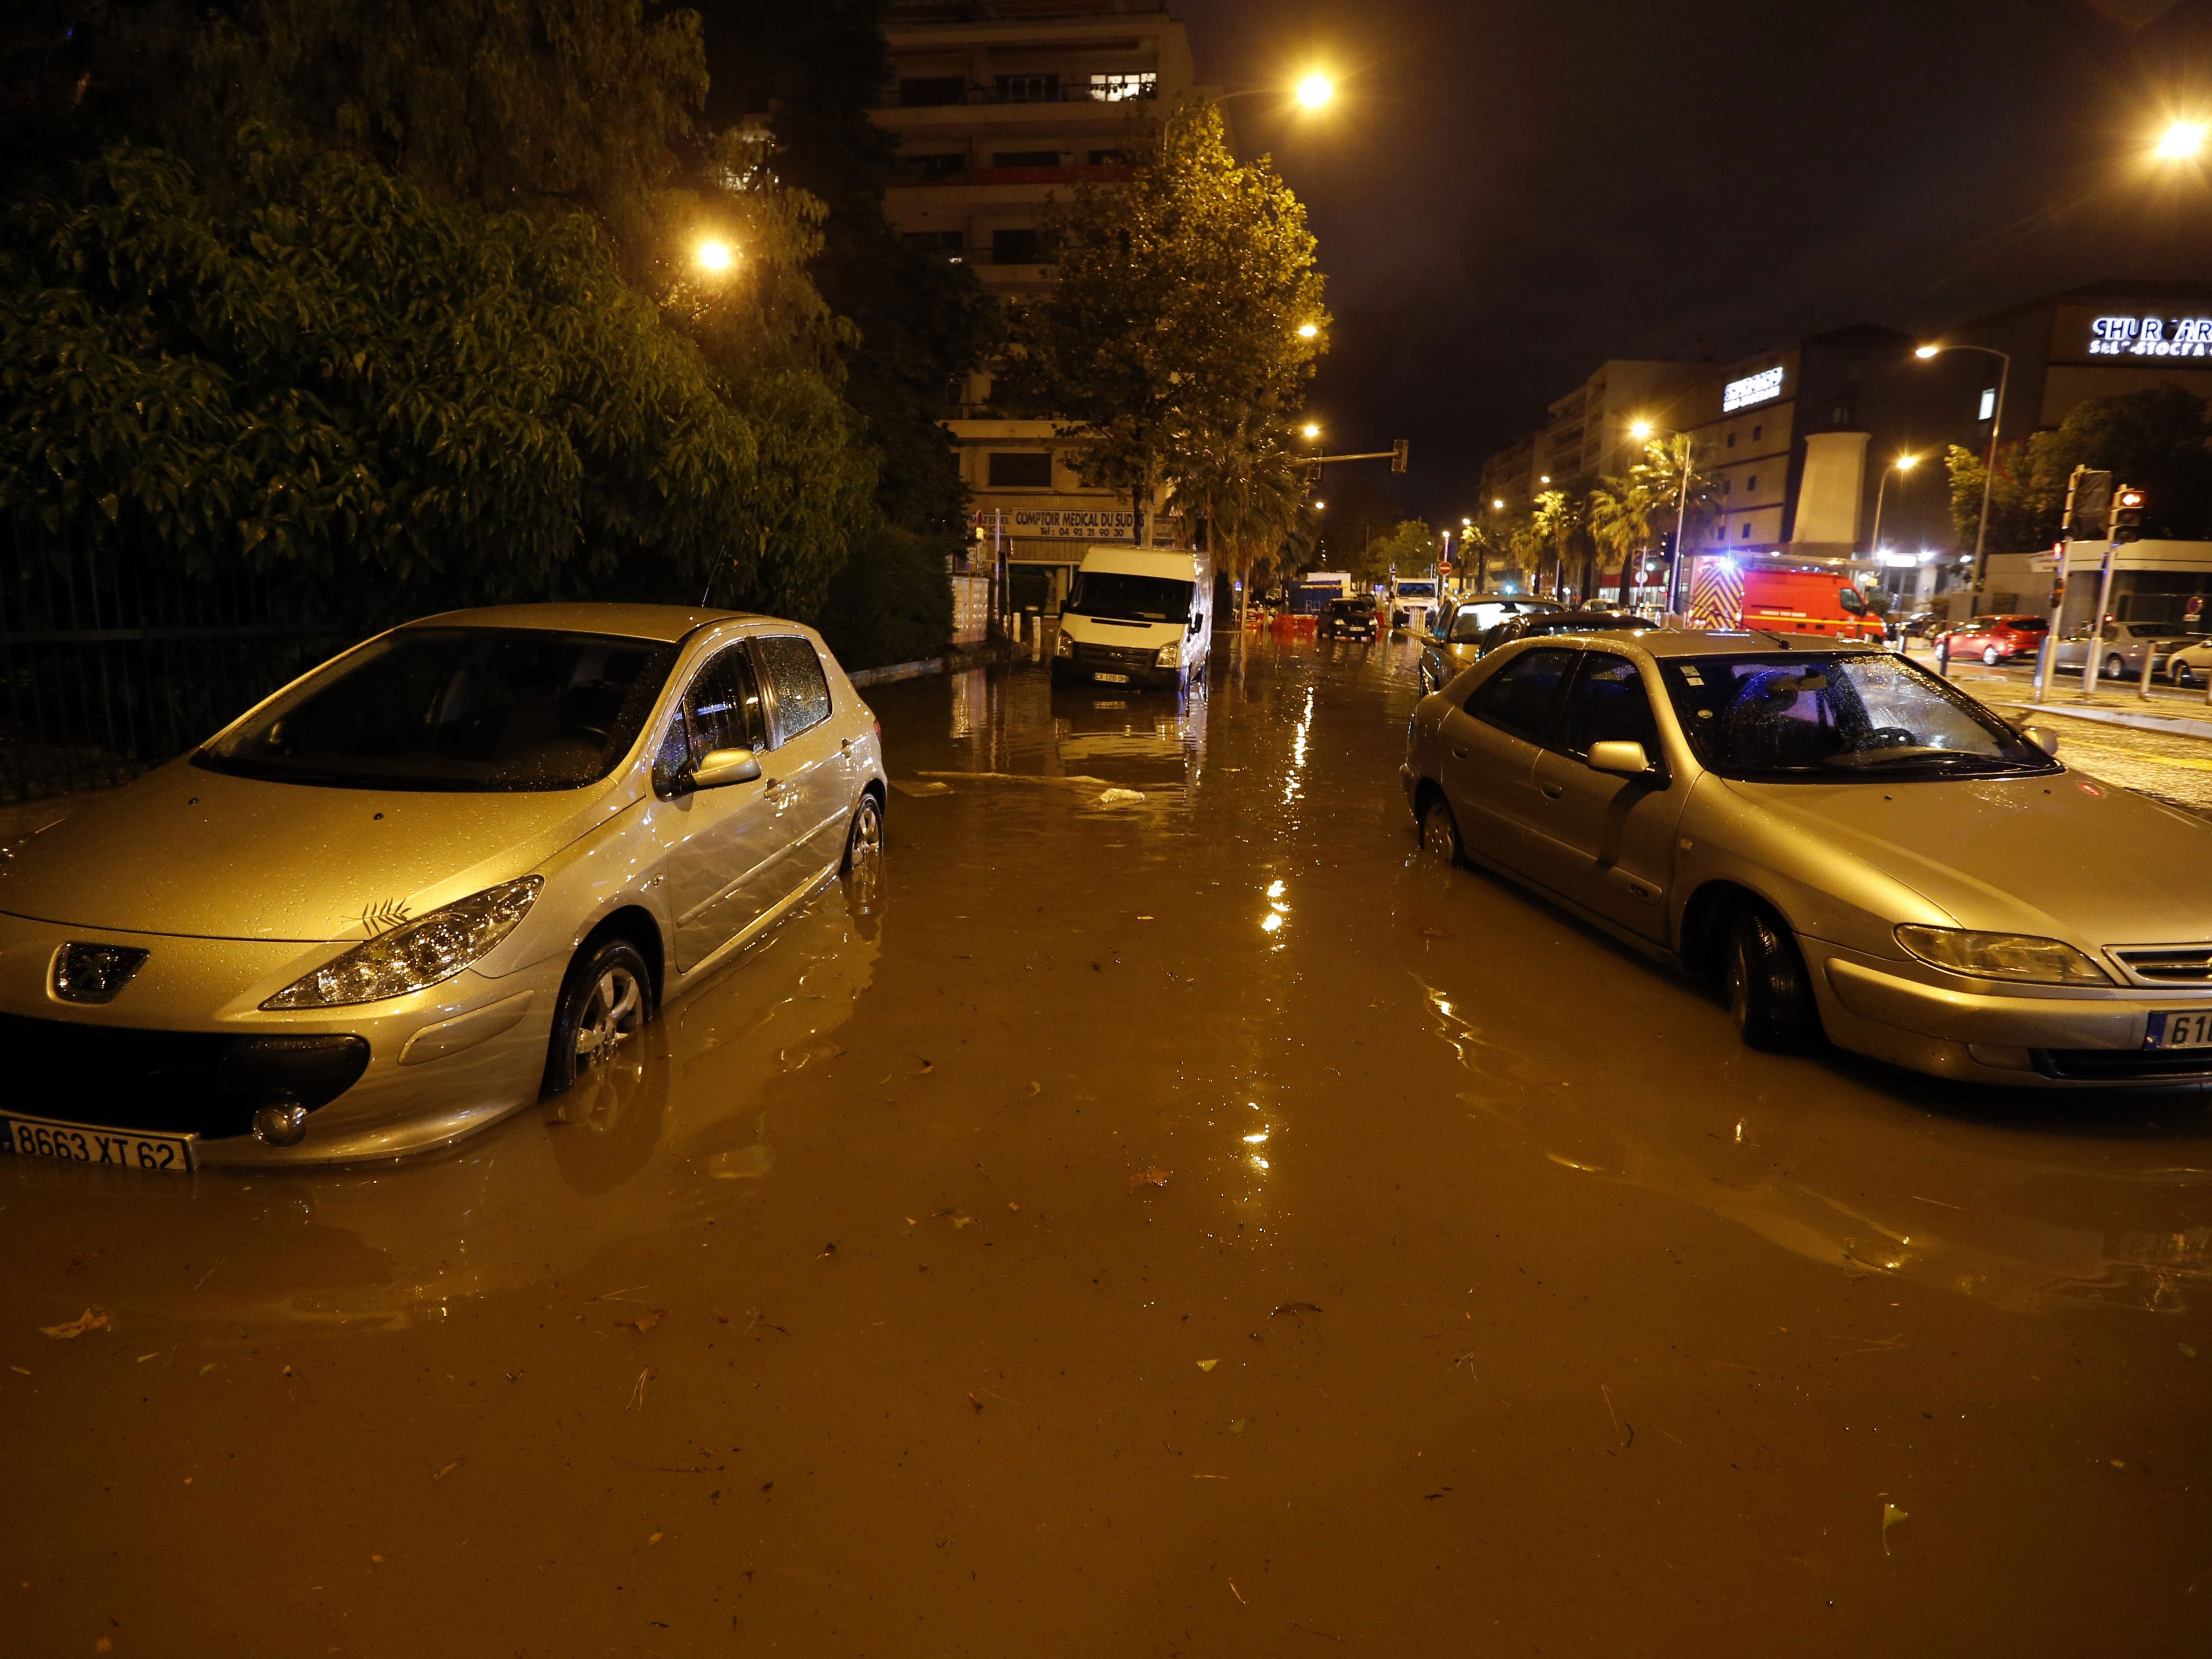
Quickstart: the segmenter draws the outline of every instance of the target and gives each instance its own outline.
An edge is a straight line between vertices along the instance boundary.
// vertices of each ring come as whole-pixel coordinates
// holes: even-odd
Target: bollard
[[[1938,641],[1936,650],[1936,671],[1940,676],[1948,679],[1949,676],[1950,650],[1950,635],[1947,631]]]
[[[2153,668],[2156,655],[2154,641],[2147,639],[2142,641],[2143,658],[2137,692],[2138,700],[2148,702],[2151,700],[2150,690],[2153,676]]]

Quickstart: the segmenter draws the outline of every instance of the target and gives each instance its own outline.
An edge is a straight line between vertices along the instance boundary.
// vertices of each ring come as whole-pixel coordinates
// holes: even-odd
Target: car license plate
[[[184,1171],[195,1167],[193,1137],[151,1134],[0,1114],[0,1152],[58,1160],[155,1170]]]
[[[2212,1048],[2212,1010],[2158,1011],[2149,1013],[2144,1045],[2146,1049],[2166,1049]]]
[[[1102,671],[1094,672],[1094,679],[1099,682],[1121,684],[1129,684],[1129,676],[1126,674]]]

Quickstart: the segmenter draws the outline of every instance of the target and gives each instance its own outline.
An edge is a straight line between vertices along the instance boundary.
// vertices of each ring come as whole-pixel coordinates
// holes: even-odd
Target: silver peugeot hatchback
[[[453,1140],[555,1091],[842,868],[871,877],[880,861],[884,783],[876,718],[812,629],[763,617],[656,606],[564,605],[485,609],[434,617],[389,631],[332,659],[248,712],[198,750],[120,788],[57,805],[0,852],[0,1025],[11,1056],[0,1151],[139,1168],[370,1158]]]
[[[2212,860],[2212,823],[2063,768],[2050,735],[2014,725],[1902,656],[1869,647],[1799,649],[1774,635],[1665,630],[1529,639],[1486,658],[1419,703],[1409,726],[1402,785],[1429,849],[1503,872],[1650,956],[1718,979],[1747,1042],[1785,1050],[1820,1040],[1946,1079],[2027,1085],[2166,1085],[2212,1075],[2212,904],[2196,896],[2191,874]]]

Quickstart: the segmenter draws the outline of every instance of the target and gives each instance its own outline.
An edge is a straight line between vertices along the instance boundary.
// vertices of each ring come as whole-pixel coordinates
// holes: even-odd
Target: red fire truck
[[[1881,642],[1886,635],[1881,618],[1865,611],[1863,600],[1847,575],[1826,572],[1753,568],[1744,570],[1741,622],[1743,628],[1784,634],[1807,635],[1850,642]]]

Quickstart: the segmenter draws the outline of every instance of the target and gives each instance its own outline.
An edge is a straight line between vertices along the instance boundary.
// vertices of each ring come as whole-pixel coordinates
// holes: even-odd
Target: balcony
[[[1001,76],[991,85],[972,83],[959,76],[903,77],[880,96],[877,107],[908,109],[976,106],[1082,104],[1105,105],[1149,101],[1158,97],[1157,76],[1150,72],[1066,77],[1054,74]]]
[[[930,172],[896,175],[890,184],[893,189],[951,186],[1057,185],[1086,182],[1097,184],[1123,184],[1133,178],[1133,168],[1126,164],[1007,167],[978,167],[958,172]]]

